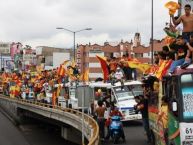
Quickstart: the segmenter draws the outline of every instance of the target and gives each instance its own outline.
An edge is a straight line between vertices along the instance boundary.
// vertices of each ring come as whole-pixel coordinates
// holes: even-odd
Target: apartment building
[[[99,62],[96,57],[96,55],[107,57],[119,57],[126,53],[130,56],[132,55],[139,60],[144,63],[150,63],[151,61],[151,46],[146,47],[142,45],[141,44],[141,38],[140,33],[136,33],[134,39],[134,41],[131,40],[129,43],[128,41],[124,42],[122,41],[116,44],[115,43],[113,44],[106,42],[105,41],[104,45],[92,44],[94,45],[89,44],[83,45],[79,45],[77,51],[77,63],[82,73],[83,72],[89,68],[89,77],[91,81],[95,80],[95,79],[100,77],[103,78],[102,70]],[[158,40],[155,40],[153,41],[154,45],[154,52],[161,51],[164,44],[163,39],[162,41]]]

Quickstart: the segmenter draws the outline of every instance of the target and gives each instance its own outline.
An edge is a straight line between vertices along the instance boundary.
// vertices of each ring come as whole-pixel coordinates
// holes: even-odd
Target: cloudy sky
[[[0,0],[0,41],[7,42],[20,42],[25,45],[27,44],[33,47],[43,45],[57,47],[63,47],[67,48],[73,46],[73,34],[63,30],[57,30],[56,27],[63,27],[75,31],[89,27],[94,30],[76,33],[76,43],[81,44],[93,43],[103,44],[104,41],[115,42],[119,42],[121,39],[129,41],[133,38],[135,32],[141,32],[142,44],[148,44],[151,33],[151,0]],[[163,31],[165,24],[169,19],[168,11],[163,5],[170,0],[154,0],[154,38],[158,39],[162,39],[165,35]]]

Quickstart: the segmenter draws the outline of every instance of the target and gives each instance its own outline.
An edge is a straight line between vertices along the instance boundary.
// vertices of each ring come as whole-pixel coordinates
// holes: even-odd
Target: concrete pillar
[[[66,127],[62,126],[61,129],[61,135],[63,139],[64,137],[64,139],[74,143],[79,144],[81,145],[82,143],[81,132],[76,129],[72,127]]]

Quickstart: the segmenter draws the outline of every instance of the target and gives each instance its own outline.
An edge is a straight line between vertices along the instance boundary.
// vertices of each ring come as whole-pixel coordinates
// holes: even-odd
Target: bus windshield
[[[137,95],[141,95],[143,94],[142,87],[139,85],[130,85],[128,86],[124,86],[123,88],[119,87],[115,87],[114,90],[118,100],[121,101],[126,100],[130,100],[134,99],[134,96]]]
[[[185,74],[181,76],[181,87],[182,85],[181,89],[182,93],[183,109],[183,119],[187,120],[192,119],[193,119],[193,74]]]
[[[128,87],[132,87],[131,88],[135,96],[139,95],[143,95],[143,90],[141,85],[133,85]]]

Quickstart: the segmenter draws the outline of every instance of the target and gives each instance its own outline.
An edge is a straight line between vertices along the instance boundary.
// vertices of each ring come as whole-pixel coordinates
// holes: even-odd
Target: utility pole
[[[153,50],[154,52],[153,38],[154,37],[153,34],[154,30],[153,23],[154,25],[153,20],[153,9],[154,11],[153,4],[153,0],[152,1],[151,5],[152,3],[151,9],[152,7],[151,14],[151,42],[150,40],[151,44],[151,62],[153,65]]]

